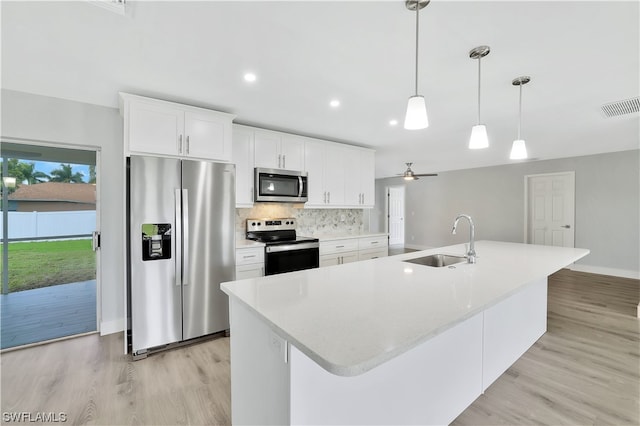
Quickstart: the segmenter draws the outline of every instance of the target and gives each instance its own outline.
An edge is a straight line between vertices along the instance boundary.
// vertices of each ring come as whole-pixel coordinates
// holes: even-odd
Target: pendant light
[[[410,97],[408,101],[404,125],[404,128],[410,130],[423,129],[428,127],[428,120],[425,101],[423,96],[418,95],[418,51],[419,29],[419,11],[429,4],[430,0],[405,0],[405,5],[407,9],[416,12],[416,35],[415,74],[415,95]]]
[[[473,126],[469,142],[469,149],[477,149],[488,148],[489,143],[485,124],[481,124],[481,106],[480,102],[481,98],[481,59],[490,53],[490,47],[482,45],[472,49],[469,53],[470,58],[478,60],[478,113],[477,124]]]
[[[528,76],[524,76],[516,78],[512,81],[512,85],[519,86],[519,108],[518,131],[517,139],[513,143],[510,155],[510,159],[514,160],[527,158],[527,152],[525,142],[521,137],[522,108],[522,86],[530,82],[531,78]]]

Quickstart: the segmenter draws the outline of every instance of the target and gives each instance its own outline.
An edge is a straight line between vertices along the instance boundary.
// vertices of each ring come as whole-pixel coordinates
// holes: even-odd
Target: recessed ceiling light
[[[389,125],[392,126],[396,126],[398,124],[398,120],[394,119],[393,119],[389,121]]]
[[[334,99],[330,101],[330,106],[334,108],[338,108],[336,107],[340,106],[340,101],[336,99]]]
[[[255,82],[257,78],[256,74],[249,72],[244,74],[244,80],[248,82]]]

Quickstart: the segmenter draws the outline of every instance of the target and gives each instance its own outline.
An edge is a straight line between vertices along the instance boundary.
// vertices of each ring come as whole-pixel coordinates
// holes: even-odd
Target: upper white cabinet
[[[254,178],[253,180],[254,170],[254,134],[253,129],[247,127],[233,124],[233,139],[232,162],[236,164],[236,208],[249,208],[253,206]]]
[[[346,150],[343,145],[317,140],[308,139],[305,144],[305,168],[308,174],[308,200],[304,207],[311,208],[336,208],[345,205],[345,193],[346,163],[344,154]]]
[[[226,161],[232,161],[232,130],[231,126],[234,115],[211,110],[123,93],[120,93],[120,107],[124,120],[125,155],[138,153],[167,156]]]
[[[345,205],[355,207],[373,207],[375,194],[375,152],[371,150],[354,147],[348,147],[345,153],[348,175],[345,181]]]
[[[277,169],[300,170],[304,170],[304,138],[294,135],[279,132],[257,129],[255,129],[255,167],[259,167]]]
[[[311,208],[335,208],[339,207],[358,208],[370,208],[374,206],[375,186],[375,151],[368,149],[341,144],[309,139],[305,145],[305,166],[309,176],[309,199],[305,206]]]

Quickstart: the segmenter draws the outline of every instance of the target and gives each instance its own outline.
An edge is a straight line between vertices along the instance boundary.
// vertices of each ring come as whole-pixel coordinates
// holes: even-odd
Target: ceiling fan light
[[[525,159],[528,157],[526,148],[525,141],[521,139],[517,139],[519,140],[514,140],[511,151],[510,155],[510,159],[514,160]]]
[[[415,180],[417,178],[414,176],[410,175],[406,175],[402,178],[407,181]]]
[[[427,128],[429,124],[427,114],[425,101],[423,96],[419,95],[409,97],[404,125],[404,128],[410,130],[415,130]]]
[[[480,149],[487,148],[489,145],[488,137],[486,127],[484,124],[473,125],[469,143],[469,149]]]

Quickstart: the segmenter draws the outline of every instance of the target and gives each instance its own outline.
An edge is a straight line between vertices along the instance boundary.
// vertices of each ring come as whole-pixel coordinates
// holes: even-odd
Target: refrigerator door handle
[[[182,285],[189,285],[188,279],[189,275],[189,227],[188,190],[183,188],[182,193],[182,239],[183,243],[182,264]]]
[[[179,287],[182,283],[182,198],[181,189],[175,189],[175,224],[174,241],[176,253],[175,254],[175,285]]]

